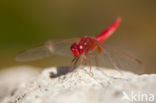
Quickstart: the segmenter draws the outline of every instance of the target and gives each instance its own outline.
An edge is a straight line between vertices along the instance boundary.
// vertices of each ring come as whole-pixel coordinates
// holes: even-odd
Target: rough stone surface
[[[68,72],[70,68],[66,67],[60,67],[56,68],[55,67],[51,68],[48,68],[44,70],[39,74],[32,78],[32,76],[28,76],[29,78],[21,80],[19,80],[18,84],[17,84],[13,82],[19,78],[23,77],[24,76],[19,73],[14,73],[17,75],[14,77],[5,77],[11,79],[13,83],[8,83],[0,84],[0,87],[4,88],[3,85],[7,85],[7,88],[11,88],[13,87],[9,84],[14,84],[14,89],[9,90],[7,95],[2,96],[1,101],[3,103],[156,103],[155,97],[156,95],[156,89],[155,91],[156,83],[156,74],[150,74],[138,75],[130,72],[126,72],[122,71],[121,73],[113,69],[105,69],[93,67],[92,69],[92,73],[90,72],[89,67],[80,67],[75,70],[71,72]],[[26,70],[24,75],[30,75]],[[0,80],[3,81],[6,79],[1,77]]]
[[[29,66],[19,66],[17,67],[13,67],[7,68],[1,71],[0,72],[0,103],[1,103],[1,102],[5,96],[6,98],[14,94],[14,93],[22,83],[26,83],[27,82],[31,79],[37,77],[35,76],[39,74],[39,68],[37,68]]]

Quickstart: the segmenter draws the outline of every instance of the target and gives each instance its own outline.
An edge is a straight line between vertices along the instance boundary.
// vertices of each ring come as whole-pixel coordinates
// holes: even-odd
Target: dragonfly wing
[[[16,60],[19,61],[31,61],[44,58],[44,57],[48,57],[48,56],[52,55],[53,51],[50,50],[52,49],[50,49],[44,45],[42,46],[41,46],[34,48],[26,50],[23,51],[16,55]]]
[[[74,38],[70,39],[57,41],[53,40],[49,40],[42,45],[38,47],[26,50],[25,50],[21,52],[16,55],[16,60],[19,61],[32,61],[44,58],[55,54],[65,56],[69,56],[71,55],[70,51],[70,47],[72,42],[75,42],[80,39],[77,38]]]
[[[99,62],[99,66],[109,65],[110,67],[110,65],[115,68],[119,70],[122,69],[127,71],[131,71],[137,73],[143,73],[143,66],[141,61],[133,56],[119,50],[115,49],[112,48],[106,45],[102,44],[96,40],[94,40],[98,47],[101,48],[102,51],[101,54],[98,55],[101,55],[97,57],[99,57],[98,62]],[[108,62],[109,60],[109,64]]]

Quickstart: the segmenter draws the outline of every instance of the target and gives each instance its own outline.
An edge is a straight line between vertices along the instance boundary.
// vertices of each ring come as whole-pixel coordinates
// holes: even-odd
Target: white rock
[[[70,68],[66,67],[61,67],[57,68],[53,67],[55,68],[49,68],[45,69],[42,73],[38,75],[37,74],[35,78],[29,77],[32,79],[27,79],[22,82],[23,86],[17,86],[20,85],[21,84],[16,85],[17,89],[14,93],[13,95],[8,95],[7,94],[5,98],[3,98],[2,103],[133,103],[139,103],[137,102],[146,103],[155,103],[156,101],[154,97],[156,96],[156,90],[155,92],[156,82],[156,74],[144,75],[138,75],[130,72],[126,72],[122,71],[122,74],[117,71],[113,69],[105,69],[93,67],[92,69],[92,73],[90,73],[89,67],[80,67],[75,70],[72,72],[68,72]],[[15,76],[19,77],[21,76],[17,75]]]
[[[11,95],[13,95],[16,90],[16,88],[17,90],[19,86],[23,86],[23,83],[25,83],[29,81],[29,80],[34,78],[35,76],[39,74],[39,68],[35,68],[30,66],[19,66],[17,67],[12,67],[3,69],[0,73],[0,103],[1,103],[2,99],[3,99],[3,101],[5,96],[6,98],[10,96]]]

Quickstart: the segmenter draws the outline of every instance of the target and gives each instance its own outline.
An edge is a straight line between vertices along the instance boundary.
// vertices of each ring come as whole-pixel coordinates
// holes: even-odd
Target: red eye
[[[77,46],[77,47],[79,51],[79,52],[81,55],[84,51],[84,47],[80,44],[78,45]]]
[[[72,43],[71,50],[72,54],[77,57],[80,55],[79,51],[77,47],[78,46],[75,42],[73,45]]]

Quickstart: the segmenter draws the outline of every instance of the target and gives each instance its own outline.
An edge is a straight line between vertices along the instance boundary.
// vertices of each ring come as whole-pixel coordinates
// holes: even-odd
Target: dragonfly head
[[[73,55],[73,56],[77,57],[84,53],[84,48],[82,44],[73,43],[71,47],[71,51]]]

